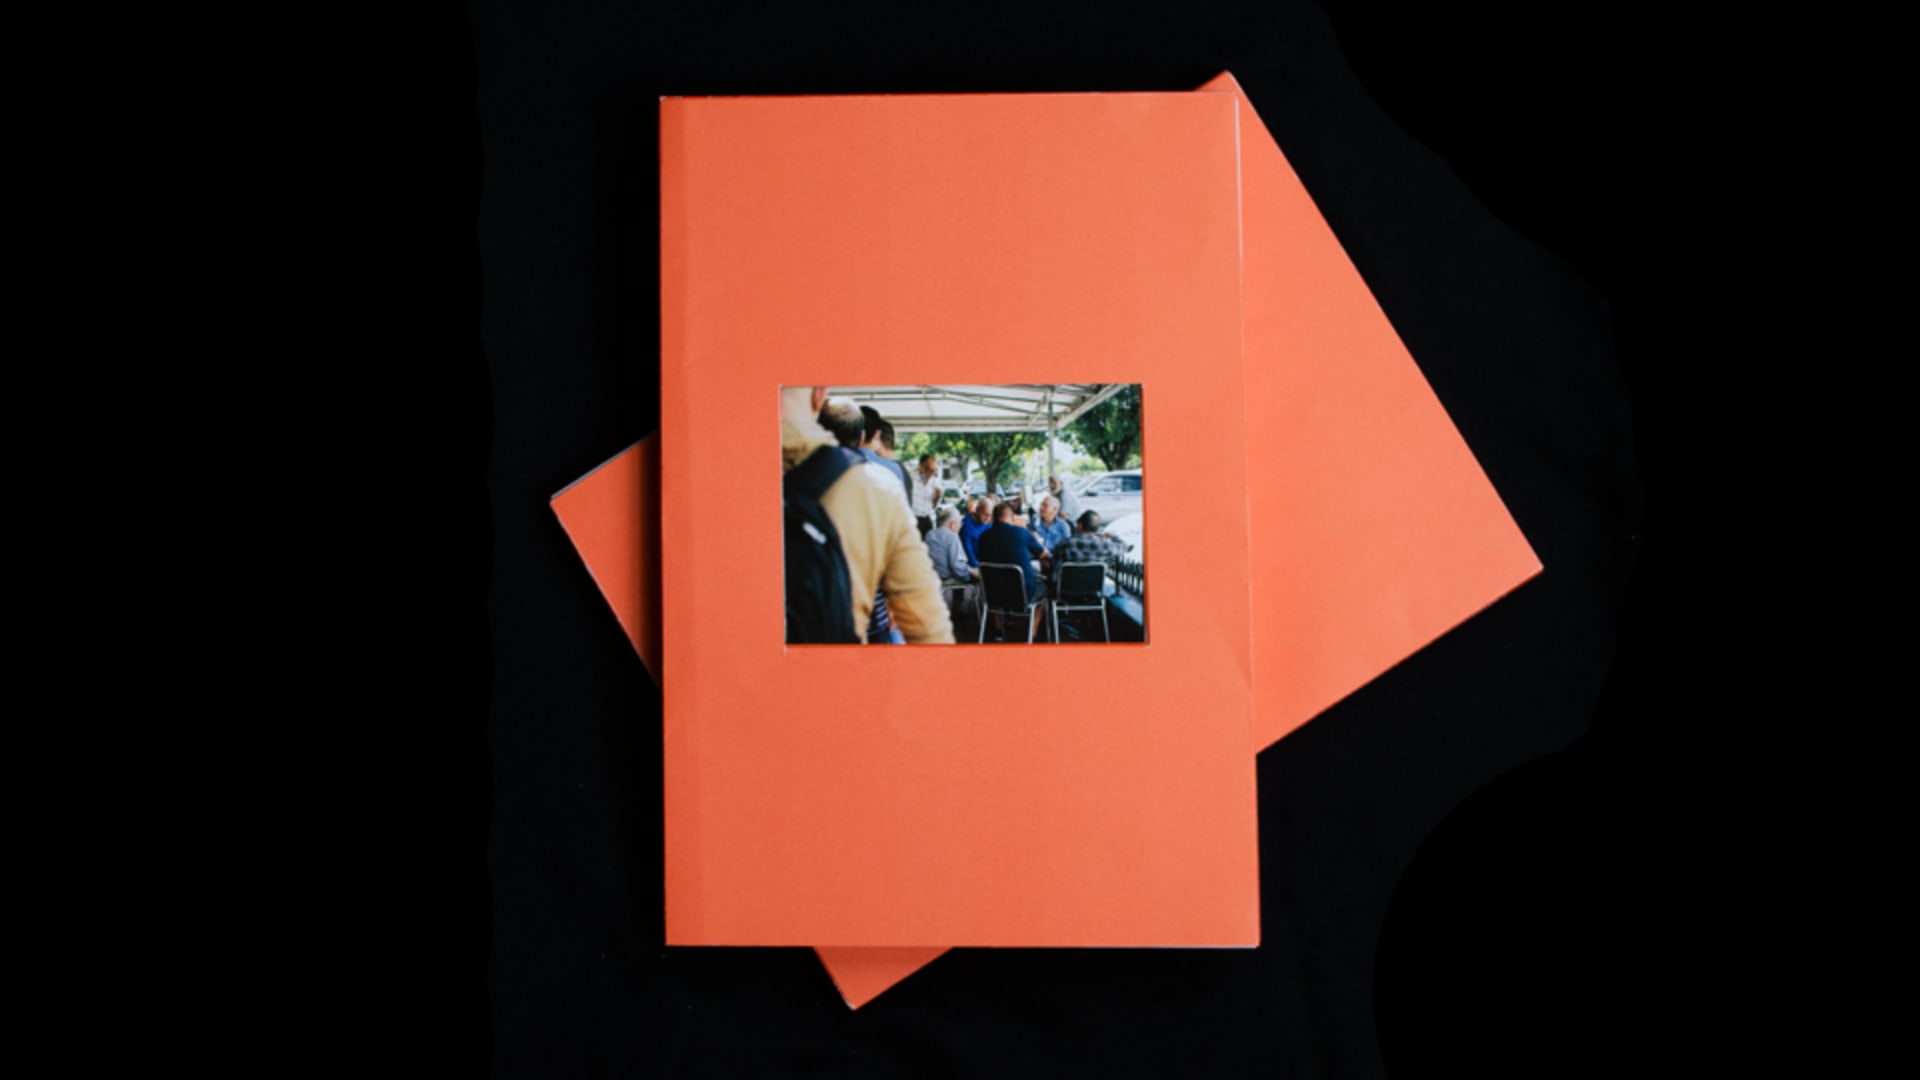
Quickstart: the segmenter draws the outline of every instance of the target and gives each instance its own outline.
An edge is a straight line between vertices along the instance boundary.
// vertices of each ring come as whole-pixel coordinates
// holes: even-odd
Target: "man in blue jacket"
[[[1027,597],[1030,601],[1045,598],[1045,587],[1034,561],[1048,559],[1046,548],[1031,531],[1013,524],[1013,508],[1004,502],[993,510],[993,524],[980,535],[975,544],[979,562],[1017,565],[1024,571]]]
[[[992,504],[987,497],[982,496],[971,505],[969,518],[960,524],[960,536],[969,561],[977,567],[980,561],[977,551],[978,537],[990,528]]]

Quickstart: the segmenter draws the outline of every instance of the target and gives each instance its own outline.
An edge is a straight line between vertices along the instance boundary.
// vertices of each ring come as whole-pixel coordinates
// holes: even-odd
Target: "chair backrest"
[[[989,609],[1005,611],[1023,611],[1026,606],[1025,574],[1022,568],[1014,565],[982,562],[979,566],[986,605]]]
[[[1098,599],[1102,595],[1105,578],[1105,565],[1099,562],[1069,562],[1060,567],[1058,590],[1061,599],[1084,600]]]

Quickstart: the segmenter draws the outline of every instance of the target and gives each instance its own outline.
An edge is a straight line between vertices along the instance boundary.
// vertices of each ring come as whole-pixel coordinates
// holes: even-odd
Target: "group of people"
[[[1060,481],[1055,477],[1049,479],[1054,492],[1041,498],[1037,514],[1026,515],[1015,500],[997,501],[986,495],[973,500],[964,519],[954,506],[942,511],[935,532],[927,538],[937,571],[948,584],[978,581],[982,563],[1018,566],[1024,571],[1027,598],[1040,601],[1058,593],[1059,569],[1069,563],[1086,562],[1109,564],[1125,556],[1129,547],[1123,542],[1101,531],[1104,523],[1098,513],[1087,509],[1071,522],[1061,514]]]
[[[953,643],[953,614],[946,597],[978,612],[982,563],[1022,567],[1028,599],[1043,601],[1058,592],[1059,567],[1076,562],[1110,563],[1125,556],[1127,544],[1105,533],[1099,513],[1079,510],[1071,490],[1057,477],[1049,477],[1049,492],[1031,514],[1018,498],[998,501],[986,494],[969,502],[964,517],[957,507],[945,506],[935,457],[924,454],[912,469],[894,457],[894,428],[875,408],[828,396],[825,386],[782,390],[782,446],[787,535],[788,641]],[[850,622],[809,608],[838,602],[843,594],[850,605]],[[844,569],[844,595],[836,581],[823,581],[837,561]]]

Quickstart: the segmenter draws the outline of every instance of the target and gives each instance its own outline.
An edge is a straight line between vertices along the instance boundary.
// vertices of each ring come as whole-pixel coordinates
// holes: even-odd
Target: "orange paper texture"
[[[1244,456],[1242,452],[1238,114],[1231,98],[1186,93],[677,99],[662,101],[662,488],[663,656],[666,942],[671,945],[990,946],[1253,946],[1259,937]],[[784,636],[777,404],[781,386],[917,383],[1141,383],[1145,456],[1166,482],[1145,518],[1156,575],[1146,645],[1060,647],[787,647]],[[1023,687],[1075,686],[1074,708],[1035,712]],[[727,438],[703,437],[724,417]]]
[[[1254,536],[1271,539],[1271,557],[1253,559],[1257,747],[1265,748],[1540,571],[1541,565],[1334,234],[1231,75],[1223,73],[1200,89],[1232,93],[1242,116],[1247,448],[1252,463],[1249,511]]]
[[[631,642],[656,680],[661,679],[660,641],[658,437],[650,435],[553,496],[550,504]]]
[[[1540,565],[1305,190],[1229,74],[1201,88],[1235,94],[1241,110],[1245,294],[1246,409],[1250,452],[1266,455],[1249,477],[1249,510],[1256,535],[1286,538],[1287,558],[1253,558],[1255,638],[1255,742],[1262,749],[1538,572]],[[822,948],[818,952],[847,1002],[857,1008],[940,954],[941,948]],[[585,562],[631,559],[645,540],[636,518],[625,535],[616,527],[583,532],[562,516]],[[632,489],[603,467],[568,490],[569,498],[634,506]],[[657,595],[657,579],[643,577],[633,591],[613,592],[596,569],[608,601],[628,627]],[[653,437],[614,460],[637,462]],[[1286,611],[1312,612],[1289,629]],[[626,521],[615,513],[595,519],[602,523]]]

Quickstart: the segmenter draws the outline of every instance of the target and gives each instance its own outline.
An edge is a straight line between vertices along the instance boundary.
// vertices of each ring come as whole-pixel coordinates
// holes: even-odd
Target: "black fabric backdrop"
[[[362,990],[374,1029],[410,1035],[410,1061],[508,1076],[1290,1076],[1552,1075],[1624,1061],[1660,994],[1631,928],[1646,870],[1633,806],[1652,785],[1642,704],[1661,614],[1659,469],[1668,416],[1644,323],[1646,240],[1635,200],[1659,169],[1638,149],[1648,128],[1626,91],[1655,77],[1622,28],[1571,7],[1525,21],[1379,14],[1366,5],[855,5],[774,13],[644,4],[511,5],[480,0],[449,17],[418,52],[429,90],[392,105],[400,130],[377,167],[410,242],[374,271],[408,283],[406,360],[387,389],[432,406],[383,447],[389,467],[420,480],[395,504],[390,559],[405,586],[373,634],[422,643],[401,674],[395,796],[383,810],[374,915],[382,967]],[[1239,78],[1545,563],[1544,574],[1260,756],[1263,946],[1255,951],[966,950],[949,955],[858,1012],[848,1012],[807,950],[662,948],[658,691],[627,645],[546,505],[551,493],[657,427],[656,106],[660,94],[1190,89],[1225,68]]]

